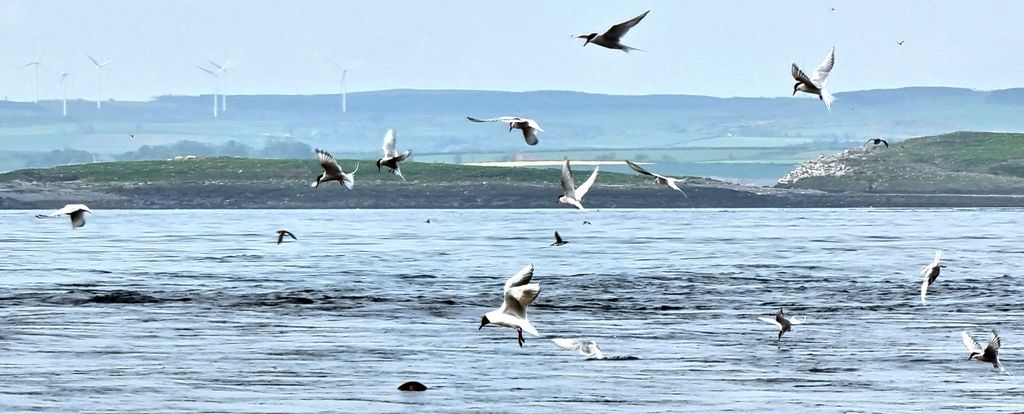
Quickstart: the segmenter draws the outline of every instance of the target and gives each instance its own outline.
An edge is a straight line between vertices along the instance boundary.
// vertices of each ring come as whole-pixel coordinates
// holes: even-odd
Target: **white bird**
[[[575,37],[585,39],[584,47],[588,44],[592,43],[606,48],[621,50],[628,53],[632,50],[642,50],[621,44],[621,38],[627,34],[629,30],[638,24],[650,11],[650,9],[642,14],[629,20],[614,25],[604,32],[600,34],[596,33],[583,34]]]
[[[779,328],[778,339],[780,342],[784,333],[791,330],[792,325],[798,325],[804,323],[804,320],[795,318],[790,319],[785,317],[783,312],[783,308],[780,308],[774,318],[768,317],[757,317],[761,321],[775,325]]]
[[[644,175],[650,176],[655,178],[655,183],[658,184],[665,185],[681,193],[686,197],[686,194],[678,187],[676,183],[683,180],[658,174],[652,173],[632,161],[626,160],[627,165],[632,169],[637,172]]]
[[[594,170],[588,179],[578,187],[575,187],[571,172],[569,161],[565,160],[563,164],[560,181],[562,192],[557,201],[560,203],[568,204],[573,206],[580,210],[586,211],[581,203],[583,198],[589,190],[596,180],[599,170],[599,166],[595,166]]]
[[[795,63],[792,64],[791,71],[793,78],[797,81],[794,85],[793,93],[794,97],[797,91],[817,95],[829,111],[834,98],[826,89],[828,77],[834,65],[835,58],[834,53],[834,46],[810,79]]]
[[[497,118],[480,119],[471,117],[467,117],[468,120],[475,122],[500,122],[509,124],[509,133],[514,129],[520,129],[527,144],[532,146],[539,143],[536,133],[544,131],[537,122],[531,119],[514,116],[502,116]]]
[[[377,160],[376,164],[380,172],[382,166],[388,167],[391,173],[400,176],[405,182],[406,178],[402,175],[399,164],[409,158],[412,154],[411,150],[406,150],[403,154],[398,154],[396,147],[396,135],[393,129],[389,129],[385,135],[382,147],[383,157]]]
[[[324,150],[316,149],[315,151],[318,157],[320,165],[326,170],[317,177],[315,182],[310,185],[316,189],[322,183],[330,181],[339,181],[342,186],[351,190],[354,184],[354,174],[358,171],[359,163],[351,173],[344,173],[340,166],[332,155]]]
[[[922,304],[926,304],[926,299],[927,291],[931,284],[936,280],[940,273],[942,268],[947,266],[941,263],[941,251],[936,251],[933,261],[922,269],[921,272],[923,279],[921,287],[921,300]]]
[[[966,331],[962,332],[962,338],[965,346],[969,352],[968,360],[974,359],[978,361],[991,363],[994,368],[998,368],[1006,372],[998,358],[998,352],[1001,345],[1001,340],[997,332],[994,329],[991,333],[988,345],[983,349]]]
[[[38,218],[43,218],[54,217],[64,215],[69,215],[73,229],[81,227],[85,225],[84,213],[88,212],[91,214],[92,212],[85,204],[69,204],[60,209],[48,214],[39,214],[35,216]]]
[[[537,337],[541,336],[528,320],[527,313],[527,307],[533,302],[540,292],[540,283],[530,283],[534,272],[534,266],[530,264],[508,279],[503,287],[503,304],[498,309],[488,312],[482,316],[478,331],[489,323],[497,325],[516,329],[518,336],[517,340],[520,347],[524,345],[523,330]]]
[[[564,349],[579,352],[584,355],[588,359],[603,359],[605,358],[601,350],[596,342],[561,338],[554,338],[551,342]]]

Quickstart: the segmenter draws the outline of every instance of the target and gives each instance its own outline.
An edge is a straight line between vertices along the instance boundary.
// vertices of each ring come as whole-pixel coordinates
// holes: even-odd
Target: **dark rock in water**
[[[116,290],[108,293],[96,295],[89,298],[84,302],[99,303],[122,303],[127,304],[150,303],[160,302],[160,300],[152,296],[133,291],[120,290]]]
[[[411,381],[401,384],[398,388],[398,390],[403,391],[414,391],[418,392],[420,391],[424,391],[428,389],[426,386],[419,382],[415,381]]]

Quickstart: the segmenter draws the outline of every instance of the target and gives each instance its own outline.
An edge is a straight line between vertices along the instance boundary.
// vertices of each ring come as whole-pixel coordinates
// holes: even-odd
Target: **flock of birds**
[[[531,263],[505,281],[502,293],[502,303],[500,307],[484,314],[481,318],[478,330],[490,324],[514,329],[517,333],[517,345],[524,347],[523,331],[539,338],[540,334],[528,319],[527,310],[540,293],[540,283],[532,283],[534,267]],[[835,50],[833,47],[811,76],[807,76],[794,62],[790,71],[796,82],[793,87],[793,95],[800,92],[816,95],[829,110],[834,99],[826,88],[828,77],[835,64]],[[585,40],[584,45],[592,44],[606,48],[629,52],[640,49],[625,45],[620,40],[649,14],[649,10],[636,17],[614,25],[602,33],[595,32],[576,36]],[[598,165],[586,180],[577,187],[574,183],[569,160],[564,160],[560,179],[561,193],[556,201],[584,211],[583,200],[596,181],[599,171]],[[324,183],[337,180],[342,187],[352,190],[359,164],[346,174],[332,154],[316,148],[317,159],[324,172],[317,176],[311,186],[317,188]],[[381,158],[375,162],[379,172],[386,167],[389,172],[405,180],[400,164],[412,156],[411,149],[398,154],[395,130],[388,130],[383,141]],[[993,330],[987,345],[984,349],[966,332],[962,332],[962,339],[969,353],[968,359],[991,363],[994,367],[1005,370],[997,357],[1001,342],[998,332]],[[502,116],[484,119],[467,117],[469,121],[481,123],[496,122],[508,124],[509,131],[520,129],[526,144],[533,146],[540,143],[536,133],[544,131],[536,120],[518,116]],[[553,343],[562,348],[578,352],[592,359],[607,359],[596,342],[576,339],[555,338]],[[73,229],[85,226],[85,213],[93,213],[85,204],[70,204],[49,214],[38,214],[39,219],[68,215]],[[933,261],[922,269],[921,302],[925,305],[928,288],[935,282],[945,265],[941,263],[941,252],[936,252]],[[792,326],[806,323],[805,319],[795,317],[787,318],[781,307],[773,317],[758,317],[762,321],[778,327],[777,339],[781,341],[785,333],[791,331]],[[655,184],[664,185],[687,196],[678,185],[686,180],[653,173],[633,161],[625,160],[626,164],[637,173],[654,178]],[[277,232],[277,244],[283,243],[286,237],[298,240],[290,231],[282,229]],[[868,140],[867,144],[889,146],[885,140],[877,138]],[[554,246],[568,244],[556,230]],[[421,383],[408,383],[399,388],[416,388],[427,389]]]

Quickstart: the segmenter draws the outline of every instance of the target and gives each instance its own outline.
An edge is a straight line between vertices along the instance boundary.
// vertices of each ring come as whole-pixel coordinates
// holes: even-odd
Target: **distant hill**
[[[909,139],[888,147],[860,147],[804,163],[780,181],[778,188],[812,189],[833,192],[850,192],[916,194],[1024,194],[1024,134],[1010,133],[958,132],[936,136]]]

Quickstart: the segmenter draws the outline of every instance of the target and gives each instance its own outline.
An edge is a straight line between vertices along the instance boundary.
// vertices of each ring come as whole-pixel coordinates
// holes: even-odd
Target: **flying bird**
[[[383,157],[377,160],[376,164],[379,171],[383,165],[390,169],[390,173],[397,175],[405,181],[405,177],[402,175],[399,164],[409,158],[412,154],[411,150],[406,150],[403,154],[398,154],[396,147],[396,137],[393,129],[389,129],[385,135],[382,147]]]
[[[827,81],[829,75],[834,65],[834,46],[810,79],[794,62],[791,69],[793,78],[797,81],[794,85],[793,90],[794,97],[797,91],[817,95],[829,111],[834,98],[826,89]]]
[[[601,350],[596,342],[561,338],[556,338],[551,341],[560,348],[581,353],[588,359],[603,359],[605,358]]]
[[[790,319],[785,317],[782,308],[780,308],[774,318],[766,317],[758,317],[758,319],[764,322],[772,324],[777,326],[779,330],[778,339],[780,342],[784,333],[791,330],[792,325],[802,324],[803,320],[795,318]]]
[[[500,122],[509,124],[509,133],[514,129],[520,129],[527,144],[532,146],[540,143],[535,133],[544,131],[537,122],[531,119],[514,116],[503,116],[494,118],[482,119],[467,116],[467,119],[473,122]]]
[[[901,46],[903,45],[905,41],[903,40],[902,40],[898,42],[898,45]]]
[[[595,166],[594,170],[588,179],[578,187],[575,187],[571,172],[569,161],[565,160],[563,164],[560,181],[562,189],[562,194],[557,198],[558,203],[570,204],[580,210],[585,210],[581,203],[583,198],[589,190],[596,180],[599,170],[599,166]]]
[[[876,146],[880,145],[884,145],[888,149],[889,145],[886,140],[879,138],[874,138],[872,139],[867,140],[866,144],[870,144]]]
[[[285,236],[290,236],[293,240],[297,240],[297,238],[290,231],[283,229],[277,231],[278,236],[277,241],[278,245],[282,243],[284,239]]]
[[[351,190],[354,184],[354,175],[359,167],[359,163],[351,173],[344,173],[340,166],[332,155],[324,150],[316,149],[315,151],[318,157],[321,166],[324,168],[325,172],[319,175],[311,186],[316,188],[322,183],[330,181],[339,181],[342,186]]]
[[[650,176],[655,178],[655,184],[665,185],[681,193],[686,197],[686,194],[678,187],[676,183],[683,180],[658,174],[652,173],[641,166],[631,161],[626,160],[627,165],[632,169],[637,172],[644,175]]]
[[[922,269],[921,272],[923,279],[921,287],[921,300],[922,304],[926,303],[925,298],[926,300],[927,291],[931,284],[936,280],[940,273],[942,268],[947,266],[941,263],[941,251],[936,251],[933,261]]]
[[[997,332],[994,329],[991,333],[988,345],[983,349],[966,331],[962,332],[962,338],[965,346],[969,352],[968,360],[974,360],[991,363],[993,367],[1001,369],[1006,372],[998,358],[998,352],[1001,345],[1001,340]]]
[[[617,49],[627,53],[633,50],[642,50],[621,44],[621,38],[626,35],[629,30],[635,26],[651,11],[649,10],[640,15],[624,22],[611,26],[608,30],[600,34],[596,33],[582,34],[575,37],[585,39],[584,47],[588,44],[592,43],[610,49]]]
[[[42,218],[55,217],[63,215],[69,215],[73,230],[79,228],[85,225],[85,220],[84,213],[93,213],[85,204],[69,204],[60,209],[48,214],[37,214],[36,217],[42,219]]]
[[[488,324],[492,324],[516,329],[518,334],[517,341],[519,346],[523,347],[525,340],[523,336],[523,330],[537,337],[541,336],[527,319],[527,307],[533,302],[540,292],[540,283],[530,283],[534,272],[534,266],[529,264],[507,280],[503,289],[503,303],[500,308],[486,313],[482,317],[478,331]]]
[[[550,245],[551,246],[560,246],[569,243],[568,241],[564,241],[561,237],[557,230],[554,233],[555,238],[555,242]]]

